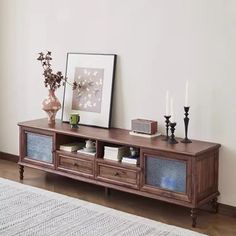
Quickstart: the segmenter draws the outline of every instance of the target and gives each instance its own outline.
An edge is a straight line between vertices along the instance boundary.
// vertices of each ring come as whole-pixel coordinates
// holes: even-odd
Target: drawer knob
[[[119,176],[120,175],[117,171],[114,175],[115,176]]]
[[[78,167],[78,164],[76,163],[73,164],[75,165],[73,166]]]

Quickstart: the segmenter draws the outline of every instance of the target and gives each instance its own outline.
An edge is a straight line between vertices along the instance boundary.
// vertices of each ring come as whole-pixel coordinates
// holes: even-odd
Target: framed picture
[[[62,120],[68,122],[69,120],[70,113],[79,113],[80,117],[80,124],[88,125],[106,128],[110,128],[112,102],[113,84],[115,73],[116,59],[116,55],[112,54],[67,53],[66,74],[68,83],[73,84],[74,80],[79,85],[78,89],[73,90],[71,86],[65,85],[63,101]]]

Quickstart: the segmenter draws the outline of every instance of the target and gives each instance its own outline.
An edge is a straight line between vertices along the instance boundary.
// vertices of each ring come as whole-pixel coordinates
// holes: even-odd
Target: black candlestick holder
[[[188,114],[190,107],[188,106],[189,107],[184,106],[185,116],[184,120],[185,128],[185,138],[182,140],[180,141],[183,143],[191,143],[193,142],[189,139],[188,138],[188,131],[189,117],[188,119],[189,112]]]
[[[169,133],[168,135],[169,131],[169,130],[170,116],[171,118],[170,114],[169,116],[164,115],[166,116],[164,116],[166,120],[165,119],[166,127],[166,135],[164,139],[162,140],[164,141],[168,141],[169,137]]]
[[[176,122],[172,122],[174,123],[170,122],[170,126],[171,134],[168,140],[168,143],[173,144],[177,144],[178,142],[175,138],[174,131],[175,133],[175,130]]]

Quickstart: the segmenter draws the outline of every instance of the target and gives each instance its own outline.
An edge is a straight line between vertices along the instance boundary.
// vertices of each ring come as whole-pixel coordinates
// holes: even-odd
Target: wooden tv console
[[[19,123],[20,131],[20,155],[19,159],[20,175],[20,179],[23,179],[24,166],[42,170],[93,184],[104,186],[107,191],[111,188],[180,205],[187,207],[191,209],[192,226],[196,227],[197,212],[197,208],[209,202],[216,213],[218,208],[217,198],[219,194],[218,187],[219,144],[193,140],[191,144],[184,144],[180,142],[174,145],[163,141],[163,136],[152,138],[145,138],[130,135],[128,130],[116,129],[115,128],[107,129],[81,126],[77,129],[71,129],[69,124],[57,120],[55,126],[49,126],[46,118]],[[104,147],[109,145],[135,147],[140,149],[140,165],[125,164],[114,161],[110,161],[103,159],[104,151]],[[97,151],[95,157],[89,155],[63,151],[58,150],[60,145],[76,141],[81,142],[90,139],[95,140]]]

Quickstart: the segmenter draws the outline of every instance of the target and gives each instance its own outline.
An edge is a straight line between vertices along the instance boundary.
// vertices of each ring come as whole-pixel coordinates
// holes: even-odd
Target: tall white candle
[[[175,121],[174,118],[175,120],[174,115],[174,102],[172,96],[170,99],[170,112],[171,118],[170,119],[172,123]]]
[[[189,83],[190,82],[186,81],[185,90],[185,107],[188,107],[189,106],[188,101],[189,85]]]
[[[170,115],[169,108],[169,92],[167,89],[166,94],[166,113],[165,111],[167,117],[168,116]]]

